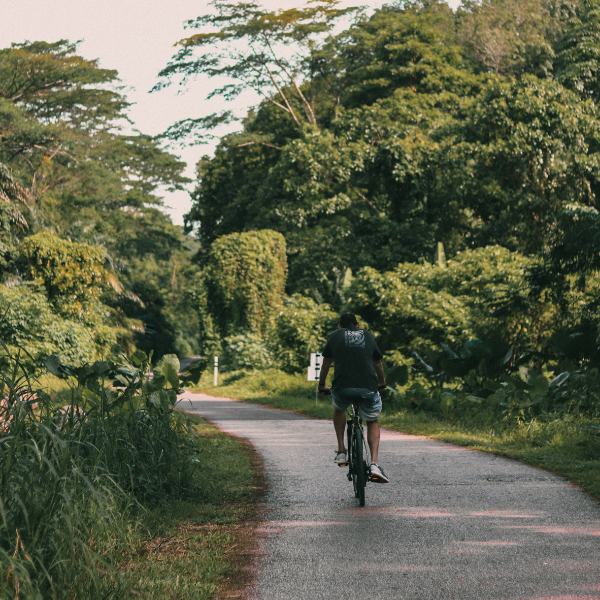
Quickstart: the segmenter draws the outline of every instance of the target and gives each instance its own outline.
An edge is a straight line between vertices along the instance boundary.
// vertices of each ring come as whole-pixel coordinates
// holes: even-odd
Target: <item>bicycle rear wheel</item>
[[[353,458],[352,465],[353,470],[352,475],[355,495],[359,500],[359,504],[362,508],[365,504],[366,470],[366,466],[363,453],[363,434],[361,425],[355,424],[353,429],[352,440],[352,454]]]

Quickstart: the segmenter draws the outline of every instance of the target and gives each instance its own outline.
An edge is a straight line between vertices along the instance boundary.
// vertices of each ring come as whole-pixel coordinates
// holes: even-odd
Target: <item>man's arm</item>
[[[383,361],[379,360],[374,362],[374,366],[376,374],[377,374],[379,391],[385,389],[386,385],[384,371],[382,362]]]
[[[323,362],[321,368],[318,389],[323,391],[330,390],[329,386],[326,385],[326,381],[329,370],[333,361],[333,358],[323,358]]]

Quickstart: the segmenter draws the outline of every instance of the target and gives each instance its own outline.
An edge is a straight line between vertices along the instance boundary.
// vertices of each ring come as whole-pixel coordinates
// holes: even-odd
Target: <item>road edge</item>
[[[179,408],[184,412],[201,417],[213,427],[225,435],[238,440],[242,451],[249,457],[253,479],[253,492],[251,497],[248,501],[247,511],[242,517],[238,526],[234,529],[235,543],[226,551],[231,570],[220,583],[220,590],[210,598],[214,600],[253,600],[255,586],[261,561],[264,556],[265,525],[267,521],[265,517],[266,511],[264,501],[268,488],[268,481],[262,456],[251,442],[246,438],[225,431],[212,421],[194,411]]]

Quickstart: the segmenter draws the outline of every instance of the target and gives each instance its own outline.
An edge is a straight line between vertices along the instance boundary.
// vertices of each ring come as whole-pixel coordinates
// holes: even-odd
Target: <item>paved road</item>
[[[600,507],[589,497],[550,473],[515,462],[426,439],[387,431],[382,433],[380,460],[393,484],[367,484],[366,508],[358,507],[344,469],[333,465],[334,434],[331,422],[307,419],[293,414],[188,392],[182,407],[207,417],[224,430],[249,439],[263,455],[269,483],[266,501],[269,522],[265,556],[258,575],[256,596],[261,600],[423,599],[579,600],[600,598]]]

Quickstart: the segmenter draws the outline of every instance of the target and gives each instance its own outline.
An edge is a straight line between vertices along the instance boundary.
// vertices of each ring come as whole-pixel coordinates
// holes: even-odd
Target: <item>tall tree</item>
[[[551,76],[555,55],[554,46],[562,37],[567,19],[574,14],[578,0],[480,0],[465,0],[457,11],[457,36],[460,44],[465,48],[467,57],[478,70],[509,76],[516,76],[527,73],[543,77]]]
[[[578,94],[583,98],[591,98],[597,103],[600,99],[600,2],[596,0],[581,0],[578,12],[569,20],[566,33],[564,38],[558,47],[557,66],[556,76],[561,83]]]
[[[208,4],[215,11],[187,22],[189,27],[202,31],[178,42],[181,49],[171,62],[159,75],[166,79],[154,88],[160,89],[170,84],[179,75],[181,84],[200,75],[227,78],[230,82],[210,92],[208,99],[219,96],[229,101],[250,89],[262,99],[278,108],[299,128],[306,124],[316,125],[319,121],[315,105],[317,100],[316,71],[325,57],[319,55],[321,61],[312,59],[321,49],[327,33],[331,32],[339,19],[353,12],[357,8],[336,8],[340,0],[315,0],[303,8],[272,11],[264,11],[256,1],[233,3],[223,0],[214,0]],[[231,111],[223,111],[206,117],[185,119],[166,131],[166,137],[178,141],[195,133],[197,142],[204,139],[204,131],[235,119]],[[244,143],[270,145],[270,139],[255,136]]]
[[[45,247],[53,249],[54,260],[66,259],[71,242],[78,242],[85,253],[99,252],[115,286],[104,287],[94,280],[89,285],[89,291],[95,293],[94,327],[97,335],[113,326],[120,328],[120,339],[126,349],[133,325],[140,344],[157,355],[175,351],[198,353],[199,349],[194,313],[186,299],[185,278],[193,279],[196,268],[190,265],[191,252],[181,231],[160,210],[163,189],[182,189],[187,180],[182,174],[184,163],[163,148],[159,140],[135,131],[124,135],[122,127],[127,118],[128,102],[119,89],[117,74],[77,55],[76,45],[63,40],[55,43],[35,42],[15,45],[0,50],[0,160],[7,168],[0,166],[0,215],[3,232],[0,236],[0,277],[16,285],[29,273],[22,259],[36,239],[44,240]],[[184,314],[191,344],[181,339],[180,316]],[[66,266],[66,276],[78,271]],[[26,238],[45,230],[41,237]],[[71,305],[78,298],[71,293]],[[117,273],[122,287],[114,278]]]

